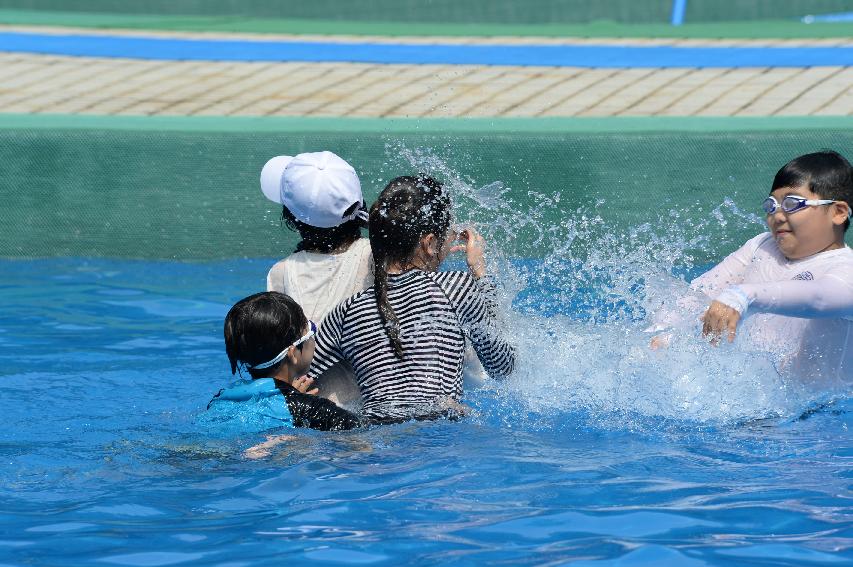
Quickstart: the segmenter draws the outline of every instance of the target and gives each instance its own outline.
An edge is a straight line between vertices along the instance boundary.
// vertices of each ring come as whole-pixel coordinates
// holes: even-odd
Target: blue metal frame
[[[674,26],[679,26],[683,24],[686,10],[687,0],[673,0],[671,19],[671,24]]]

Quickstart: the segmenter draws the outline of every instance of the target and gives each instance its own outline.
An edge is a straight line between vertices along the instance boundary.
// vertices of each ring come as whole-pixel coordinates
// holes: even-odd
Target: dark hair
[[[285,294],[273,291],[254,294],[239,301],[229,310],[224,322],[224,336],[226,353],[230,362],[232,374],[236,373],[240,362],[249,366],[248,370],[253,379],[273,375],[281,363],[261,370],[253,370],[251,366],[261,364],[274,358],[288,345],[296,341],[302,334],[307,324],[307,319],[298,303]]]
[[[350,244],[361,238],[361,230],[366,227],[366,222],[358,218],[347,221],[338,226],[329,228],[319,228],[299,221],[287,207],[283,205],[282,219],[287,226],[300,234],[301,240],[297,245],[295,251],[311,251],[323,253],[329,253],[345,244]],[[355,203],[345,211],[344,216],[350,215],[359,207],[364,208],[364,203]]]
[[[433,233],[443,242],[450,225],[450,200],[443,190],[441,183],[430,177],[421,174],[417,176],[403,176],[393,179],[380,194],[370,211],[369,220],[369,236],[374,262],[374,287],[377,305],[382,322],[398,358],[403,358],[403,353],[399,330],[399,321],[388,300],[388,279],[387,268],[390,263],[395,262],[406,264],[411,261],[421,237]]]
[[[814,193],[822,198],[846,202],[849,206],[853,206],[853,169],[848,161],[837,152],[828,150],[802,155],[790,161],[777,172],[770,193],[780,188],[793,187],[805,185]],[[848,219],[844,226],[844,231],[848,229],[850,223]]]

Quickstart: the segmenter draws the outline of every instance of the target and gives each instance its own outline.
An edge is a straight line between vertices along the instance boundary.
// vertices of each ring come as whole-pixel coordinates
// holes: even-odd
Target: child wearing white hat
[[[328,313],[342,301],[372,285],[373,281],[372,266],[373,262],[369,241],[360,234],[366,226],[367,214],[358,176],[352,166],[331,151],[274,157],[265,164],[260,177],[262,191],[268,199],[283,206],[283,219],[288,226],[299,233],[301,238],[294,253],[275,264],[267,275],[267,290],[288,294],[300,305],[309,319],[321,323]],[[347,369],[339,369],[317,381],[321,395],[339,403],[350,405],[357,400],[357,389]]]

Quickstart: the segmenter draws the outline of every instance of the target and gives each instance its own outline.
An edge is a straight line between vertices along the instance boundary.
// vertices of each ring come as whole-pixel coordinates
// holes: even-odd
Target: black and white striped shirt
[[[388,299],[400,323],[400,337],[403,347],[403,359],[398,359],[381,321],[373,286],[353,296],[336,307],[325,319],[317,335],[315,352],[309,375],[314,379],[342,358],[352,365],[364,401],[363,410],[367,417],[380,420],[413,417],[430,412],[428,408],[447,398],[458,400],[462,394],[462,370],[466,336],[470,340],[486,371],[493,377],[507,376],[514,367],[514,349],[503,338],[497,325],[493,286],[483,278],[476,280],[467,271],[429,272],[413,270],[400,274],[388,274]]]

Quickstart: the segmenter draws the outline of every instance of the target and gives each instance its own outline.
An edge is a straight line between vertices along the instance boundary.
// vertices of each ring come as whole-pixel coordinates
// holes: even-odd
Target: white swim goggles
[[[762,207],[767,215],[773,214],[780,208],[787,214],[795,212],[810,206],[819,206],[832,204],[840,201],[824,199],[815,200],[802,197],[795,195],[787,195],[780,204],[775,197],[770,196],[763,202]],[[848,219],[853,215],[853,211],[848,204]]]
[[[309,326],[309,331],[290,345],[289,345],[280,353],[276,357],[269,361],[249,367],[255,370],[265,369],[275,365],[285,358],[291,347],[298,347],[316,335],[317,327],[313,321],[308,320]]]

